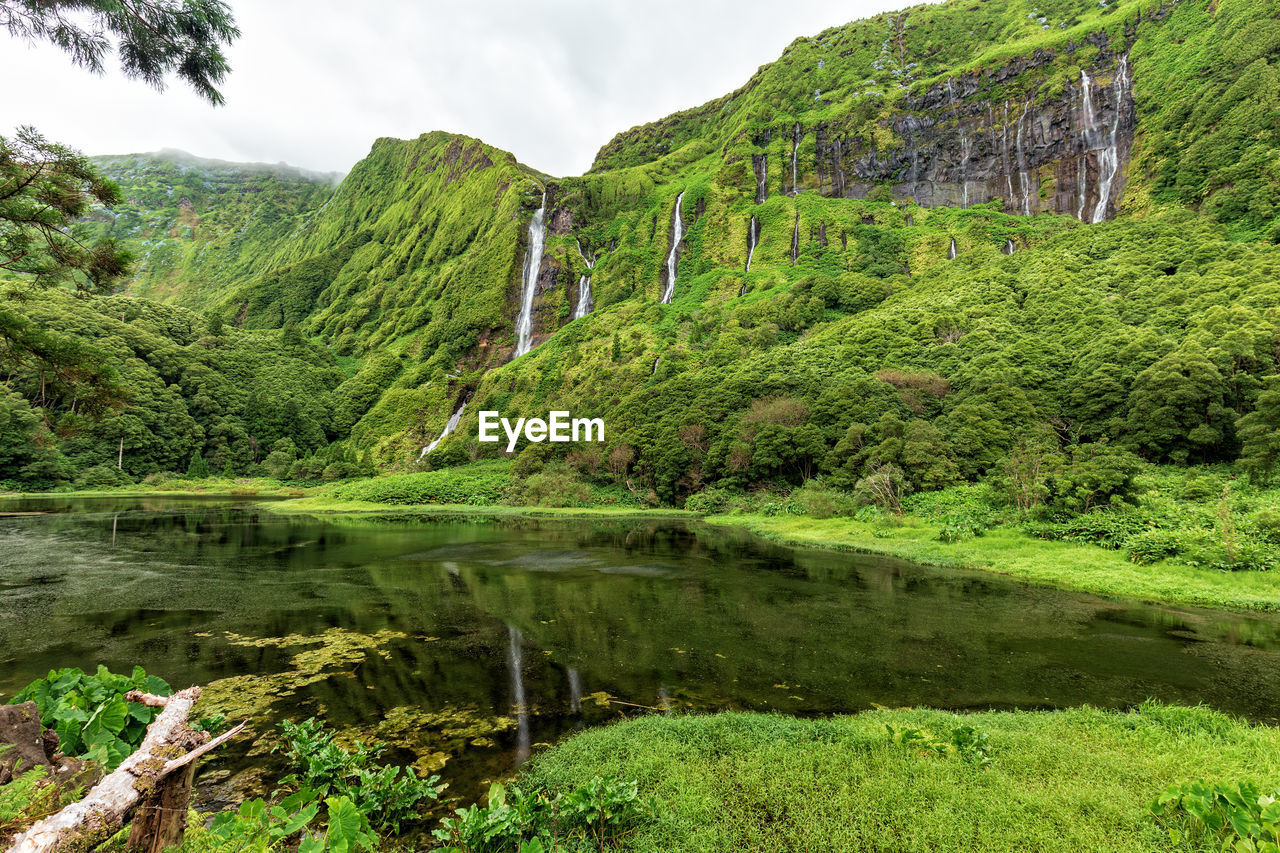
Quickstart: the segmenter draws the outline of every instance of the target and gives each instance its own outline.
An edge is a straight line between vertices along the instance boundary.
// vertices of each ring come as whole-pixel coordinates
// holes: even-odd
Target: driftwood
[[[126,695],[128,700],[163,709],[149,727],[141,746],[89,792],[84,799],[39,822],[15,839],[8,853],[49,853],[53,851],[90,849],[119,831],[135,808],[141,807],[129,840],[130,850],[157,851],[180,842],[185,825],[195,760],[245,728],[244,723],[211,741],[207,733],[194,731],[186,725],[201,688],[191,687],[166,698],[135,692]]]

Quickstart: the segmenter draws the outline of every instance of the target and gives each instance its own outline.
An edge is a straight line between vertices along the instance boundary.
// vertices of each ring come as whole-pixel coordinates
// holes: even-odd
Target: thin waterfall
[[[509,641],[507,660],[511,682],[511,688],[514,712],[517,718],[517,762],[522,763],[529,758],[531,747],[531,742],[525,689],[523,679],[523,634],[512,625],[508,625]]]
[[[677,196],[671,228],[671,248],[666,261],[667,283],[661,302],[665,304],[670,304],[674,296],[680,242],[683,238],[682,207],[683,191]]]
[[[578,299],[572,319],[582,318],[592,311],[594,307],[593,296],[591,288],[591,277],[590,272],[593,268],[595,261],[587,258],[583,252],[580,241],[575,241],[580,255],[587,267],[588,273],[580,277]]]
[[[1097,223],[1104,221],[1110,204],[1112,187],[1119,170],[1118,146],[1123,106],[1129,83],[1127,56],[1121,56],[1113,84],[1115,101],[1113,119],[1104,145],[1099,152],[1099,184],[1098,201],[1093,213],[1091,221]]]
[[[957,247],[955,239],[951,237],[947,256],[948,260],[955,259],[957,256]]]
[[[1013,242],[1011,239],[1007,239],[1002,252],[1006,255],[1011,255],[1015,252],[1015,247]]]
[[[1008,202],[1011,210],[1014,201],[1014,193],[1012,183],[1012,169],[1009,160],[1008,133],[1008,102],[1004,101],[1002,112],[1002,132],[1001,153],[1003,168],[1006,178]]]
[[[455,412],[451,416],[443,430],[438,437],[422,448],[419,459],[423,458],[431,452],[449,435],[455,430],[462,416],[468,401],[465,399]]]
[[[756,190],[755,203],[758,205],[763,203],[767,200],[768,194],[767,178],[768,174],[768,153],[758,155],[752,155],[753,169],[755,174],[756,182]]]
[[[1077,180],[1079,193],[1076,216],[1080,221],[1084,221],[1084,210],[1088,196],[1087,173],[1087,153],[1096,146],[1096,119],[1092,93],[1092,80],[1086,71],[1081,70],[1081,152],[1077,169]]]
[[[962,208],[967,209],[969,203],[968,194],[968,183],[966,169],[966,165],[970,155],[970,142],[964,130],[963,124],[959,124],[960,138],[960,162],[959,166],[960,178],[962,185]]]
[[[528,228],[529,245],[526,252],[523,273],[523,285],[521,311],[517,323],[517,346],[514,357],[522,356],[532,350],[533,324],[533,306],[545,245],[545,224],[546,194],[544,190],[540,207],[531,219]]]
[[[798,151],[802,137],[800,124],[798,122],[794,124],[793,133],[793,147],[791,160],[793,181],[792,188],[792,196],[799,195],[798,173]]]
[[[1022,209],[1024,215],[1030,215],[1030,181],[1028,165],[1024,152],[1023,140],[1025,120],[1030,107],[1030,102],[1024,103],[1024,108],[1017,125],[1016,136],[1016,149],[1022,199]]]
[[[799,210],[796,213],[791,244],[791,260],[792,266],[796,265],[798,260],[799,248],[800,219]]]
[[[582,689],[580,675],[577,669],[571,667],[567,669],[568,684],[570,695],[570,708],[571,712],[576,714],[581,712]]]
[[[1077,180],[1079,193],[1076,214],[1076,218],[1083,222],[1084,220],[1084,210],[1087,198],[1087,154],[1082,152],[1078,159]]]
[[[753,215],[750,220],[748,235],[748,254],[746,262],[746,272],[750,271],[752,260],[757,244],[759,227],[756,217]]]
[[[656,356],[651,371],[651,375],[655,375],[659,365],[661,356]]]

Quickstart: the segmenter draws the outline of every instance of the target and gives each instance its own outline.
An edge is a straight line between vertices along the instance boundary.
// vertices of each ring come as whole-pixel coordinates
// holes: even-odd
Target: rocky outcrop
[[[1042,83],[1033,83],[1016,95],[1018,81],[1056,60],[1052,51],[1041,50],[1000,67],[950,78],[907,100],[888,122],[902,146],[888,150],[870,149],[850,127],[832,121],[807,129],[805,140],[813,139],[813,159],[799,156],[799,185],[833,197],[864,198],[878,185],[890,184],[895,198],[928,207],[945,206],[965,207],[1000,199],[1008,211],[1029,215],[1041,212],[1067,213],[1089,222],[1112,217],[1120,200],[1135,127],[1135,111],[1125,46],[1110,44],[1104,32],[1089,38],[1099,49],[1095,62],[1084,70],[1080,80],[1051,95]],[[814,171],[803,174],[807,159]],[[793,139],[801,132],[789,127]]]

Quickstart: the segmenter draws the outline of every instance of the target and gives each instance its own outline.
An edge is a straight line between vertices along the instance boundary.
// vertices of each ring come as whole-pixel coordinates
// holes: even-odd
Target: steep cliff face
[[[831,197],[864,198],[879,185],[890,185],[894,198],[927,207],[967,207],[1000,199],[1007,211],[1028,215],[1045,212],[1071,215],[1088,223],[1113,217],[1122,193],[1136,126],[1131,74],[1126,45],[1111,45],[1105,31],[1091,39],[1097,51],[1092,60],[1081,64],[1079,81],[1053,92],[1031,73],[1055,62],[1054,51],[1038,51],[999,68],[963,74],[927,88],[921,95],[908,98],[886,122],[902,145],[883,150],[872,149],[849,123],[824,122],[811,129],[812,159],[804,157],[802,135],[799,162],[812,164],[812,172],[797,168],[798,185],[780,187],[785,193],[811,188]],[[1078,46],[1072,41],[1065,50],[1066,63],[1074,68]]]

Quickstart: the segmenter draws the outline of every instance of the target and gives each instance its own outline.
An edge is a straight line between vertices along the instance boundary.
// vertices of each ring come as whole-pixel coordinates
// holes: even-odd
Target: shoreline
[[[999,526],[982,536],[953,544],[936,540],[936,526],[910,515],[900,527],[879,526],[842,517],[819,519],[806,516],[712,515],[670,508],[650,509],[632,506],[548,507],[495,504],[481,506],[465,504],[395,504],[341,500],[319,495],[297,495],[298,489],[245,487],[216,490],[117,490],[0,495],[0,500],[45,500],[89,498],[203,498],[253,501],[262,498],[262,508],[281,515],[354,516],[394,515],[580,519],[635,518],[697,521],[716,527],[737,527],[768,541],[785,546],[863,553],[903,559],[924,566],[990,573],[1035,585],[1159,605],[1189,606],[1250,613],[1280,613],[1280,573],[1219,571],[1167,561],[1141,565],[1130,562],[1122,552],[1086,544],[1036,539],[1018,530]]]

